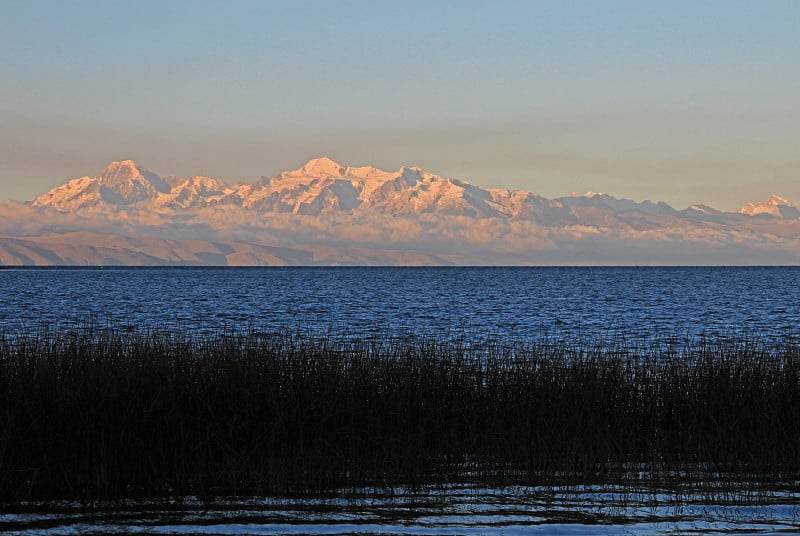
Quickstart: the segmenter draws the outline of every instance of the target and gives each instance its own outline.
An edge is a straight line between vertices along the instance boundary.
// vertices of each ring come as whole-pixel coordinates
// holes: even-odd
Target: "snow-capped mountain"
[[[551,200],[530,192],[480,188],[465,181],[441,177],[416,167],[404,167],[391,173],[371,167],[348,167],[324,157],[311,160],[299,169],[282,173],[273,178],[265,178],[253,184],[229,185],[219,179],[197,176],[187,178],[171,177],[163,178],[130,160],[110,163],[98,176],[75,179],[32,200],[33,206],[46,206],[73,213],[90,208],[133,207],[154,210],[164,209],[187,210],[206,207],[228,207],[260,213],[282,213],[316,216],[332,213],[373,213],[397,216],[430,214],[486,218],[499,217],[531,220],[543,225],[561,225],[578,222],[573,212],[581,207],[622,212],[640,212],[653,215],[672,214],[676,211],[664,203],[637,202],[594,193]]]
[[[800,206],[797,205],[777,195],[772,195],[768,200],[756,203],[748,203],[739,210],[740,213],[752,216],[766,215],[784,219],[800,219]]]
[[[159,176],[137,165],[131,160],[110,163],[101,174],[93,178],[87,177],[72,180],[33,200],[33,206],[50,206],[69,211],[74,211],[104,203],[111,205],[127,205],[155,199],[160,195],[168,194],[171,190],[171,186]]]
[[[737,212],[724,212],[702,204],[678,210],[662,202],[638,202],[593,192],[550,199],[529,191],[483,188],[459,179],[442,177],[414,166],[387,172],[370,166],[350,167],[324,157],[310,160],[302,167],[251,183],[229,184],[217,178],[161,176],[130,160],[110,163],[98,176],[74,179],[26,203],[0,202],[0,264],[94,263],[113,264],[448,264],[800,264],[800,207],[776,195],[761,203],[749,203]]]

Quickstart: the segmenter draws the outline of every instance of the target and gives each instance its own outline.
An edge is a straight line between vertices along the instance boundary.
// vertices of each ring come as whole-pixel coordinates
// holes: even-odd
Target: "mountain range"
[[[550,199],[529,191],[482,188],[465,181],[437,176],[418,167],[404,167],[391,173],[372,167],[348,167],[324,157],[311,160],[300,168],[251,183],[229,184],[216,178],[160,176],[130,160],[110,163],[98,176],[73,179],[26,203],[0,202],[0,264],[135,265],[273,265],[354,264],[358,265],[521,264],[794,264],[800,263],[800,206],[776,195],[757,203],[748,203],[737,212],[724,212],[702,204],[677,210],[663,202],[638,202],[593,192]]]

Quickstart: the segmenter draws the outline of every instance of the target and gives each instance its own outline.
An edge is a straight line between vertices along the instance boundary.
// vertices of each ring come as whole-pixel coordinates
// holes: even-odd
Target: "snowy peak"
[[[347,175],[357,179],[384,179],[389,178],[390,174],[384,171],[371,166],[364,166],[360,167],[347,167],[345,171]]]
[[[319,158],[310,161],[300,169],[283,173],[252,188],[243,197],[243,206],[262,212],[289,212],[305,215],[318,215],[336,212],[366,212],[405,215],[428,213],[474,216],[495,216],[501,213],[486,203],[492,199],[488,192],[462,181],[441,178],[416,167],[403,167],[395,172],[388,172],[370,166],[358,167],[344,166],[328,158]]]
[[[102,200],[100,193],[100,185],[98,180],[85,176],[85,177],[74,179],[65,184],[55,188],[31,201],[32,206],[49,206],[60,210],[69,211],[75,211],[85,207],[88,204],[95,204]]]
[[[737,212],[751,216],[770,216],[783,219],[796,219],[800,218],[800,206],[797,205],[777,195],[772,194],[768,200],[757,203],[747,203]]]
[[[347,168],[327,157],[322,157],[309,160],[301,169],[288,173],[291,175],[296,176],[319,177],[336,177],[344,175]]]
[[[791,203],[787,200],[777,195],[773,194],[769,198],[768,202],[778,205],[791,205]]]
[[[195,176],[184,179],[174,178],[171,181],[171,188],[169,192],[158,195],[154,204],[159,207],[167,207],[179,209],[191,209],[210,205],[230,203],[237,205],[241,205],[241,200],[237,195],[237,191],[221,180],[200,176]]]
[[[119,205],[127,205],[144,201],[156,199],[159,194],[168,194],[171,189],[168,183],[158,175],[149,171],[130,160],[118,162],[111,162],[97,178],[101,185],[100,191],[102,199],[109,203]]]
[[[107,165],[103,172],[97,177],[104,182],[110,184],[120,183],[133,180],[142,176],[141,170],[133,160],[126,160],[122,161],[114,161]]]
[[[152,188],[161,193],[168,193],[170,189],[169,184],[160,176],[138,165],[132,160],[124,160],[126,161],[113,162],[109,164],[97,178],[100,182],[109,187],[117,187],[138,183],[149,189]]]
[[[367,180],[380,182],[397,178],[400,175],[408,178],[411,182],[431,177],[440,178],[417,167],[403,167],[395,172],[389,172],[370,166],[352,167],[343,165],[327,157],[322,157],[309,160],[302,168],[281,173],[278,178],[290,177],[295,178],[344,178],[354,181],[360,181]],[[271,179],[263,182],[268,182],[275,179]]]
[[[36,206],[48,206],[67,211],[75,211],[104,204],[116,206],[125,206],[157,199],[161,195],[168,194],[171,190],[169,184],[158,175],[138,165],[132,160],[112,161],[100,174],[92,178],[88,177],[73,180],[33,200],[32,204]]]
[[[688,207],[682,212],[690,212],[700,214],[705,214],[711,216],[723,216],[725,213],[721,211],[707,205],[703,204],[695,204]]]

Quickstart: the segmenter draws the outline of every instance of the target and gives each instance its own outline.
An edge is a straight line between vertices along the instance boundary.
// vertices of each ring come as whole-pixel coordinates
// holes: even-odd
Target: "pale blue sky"
[[[592,190],[630,198],[664,200],[679,208],[698,201],[729,210],[776,193],[800,203],[800,1],[717,1],[391,2],[24,1],[0,0],[0,199],[29,199],[73,177],[97,174],[109,160],[132,158],[159,174],[205,174],[236,182],[295,168],[311,157],[327,155],[342,163],[396,169],[408,163],[487,187],[524,188],[551,197]]]

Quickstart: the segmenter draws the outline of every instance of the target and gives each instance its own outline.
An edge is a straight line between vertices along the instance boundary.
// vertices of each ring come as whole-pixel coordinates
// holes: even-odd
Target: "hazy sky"
[[[551,197],[592,190],[628,198],[665,200],[678,208],[701,202],[729,210],[776,193],[800,203],[800,1],[556,1],[550,2],[384,1],[73,1],[0,0],[0,199],[27,200],[71,178],[99,173],[108,161],[131,158],[159,174],[203,174],[237,183],[299,167],[309,158],[325,154],[346,165],[372,165],[389,170],[410,164],[486,187],[524,188]]]

